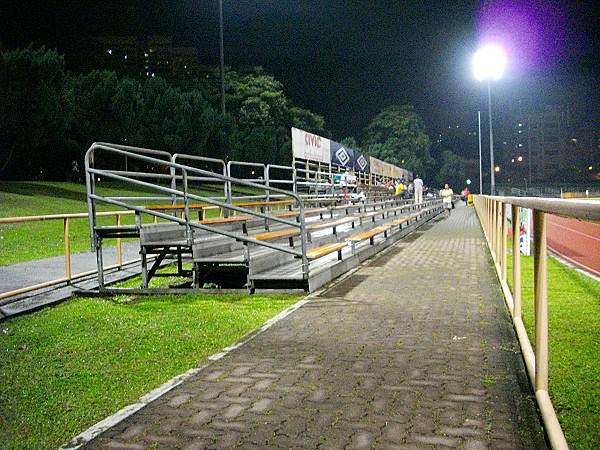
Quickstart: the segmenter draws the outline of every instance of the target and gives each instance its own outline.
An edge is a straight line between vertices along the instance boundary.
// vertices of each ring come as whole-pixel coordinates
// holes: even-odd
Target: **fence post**
[[[116,240],[116,250],[118,269],[120,270],[122,267],[122,241],[120,237],[119,236]],[[121,227],[121,216],[120,214],[116,214],[116,223],[117,227]]]
[[[498,219],[497,202],[494,200],[492,200],[492,222],[491,231],[492,247],[494,259],[496,263],[498,262],[497,243],[497,227]]]
[[[64,241],[65,257],[65,275],[69,284],[72,278],[71,267],[70,243],[69,230],[69,218],[65,217],[63,220]]]
[[[515,205],[511,205],[512,211],[512,264],[513,304],[513,316],[516,318],[521,318],[521,269],[520,246],[520,220],[519,207]]]
[[[506,282],[507,278],[507,216],[507,207],[506,203],[502,202],[502,213],[501,234],[500,245],[502,246],[501,251],[501,266],[502,280]]]
[[[545,213],[535,209],[533,213],[534,219],[534,280],[535,310],[535,380],[536,390],[548,391],[548,315],[547,292],[547,261],[546,232]]]

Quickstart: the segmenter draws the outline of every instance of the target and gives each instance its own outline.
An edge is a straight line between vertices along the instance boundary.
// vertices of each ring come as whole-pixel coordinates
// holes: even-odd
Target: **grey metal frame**
[[[261,163],[234,161],[232,160],[227,162],[227,172],[229,177],[231,177],[231,166],[242,167],[253,167],[262,168],[263,175],[263,179],[256,178],[240,179],[240,180],[258,183],[262,182],[266,186],[268,185],[268,181],[267,167],[265,164]],[[265,196],[255,196],[255,198],[264,198],[269,202],[269,191],[265,189]],[[231,182],[228,182],[230,193],[231,191]],[[233,200],[238,198],[232,197]]]
[[[103,202],[135,211],[137,215],[146,214],[184,225],[189,240],[194,229],[200,229],[229,237],[248,244],[266,247],[293,255],[301,258],[303,278],[308,280],[309,272],[308,259],[306,255],[307,245],[307,235],[303,198],[295,193],[209,171],[174,162],[170,154],[161,151],[102,143],[94,143],[85,154],[86,186],[91,242],[97,256],[99,286],[103,288],[102,253],[102,238],[97,235],[96,211],[95,202]],[[191,221],[189,213],[189,203],[191,199],[200,201],[223,208],[224,211],[231,210],[300,229],[301,251],[294,250],[287,246],[281,246]],[[266,191],[267,195],[274,193],[292,198],[297,202],[299,211],[299,222],[291,221],[235,205],[227,198],[224,203],[216,199],[188,193],[188,180],[193,176],[220,180],[229,187],[233,183]],[[170,195],[172,199],[183,198],[184,206],[184,218],[179,218],[169,214],[126,203],[122,200],[96,195],[94,176],[100,176],[143,187]],[[94,168],[96,151],[103,151],[150,163],[164,166],[169,168],[173,186],[178,178],[182,179],[183,191],[154,184],[136,179],[123,171],[106,170]],[[147,155],[168,156],[167,161]],[[255,162],[242,165],[255,165]]]
[[[223,174],[224,176],[228,176],[229,174],[227,166],[223,160],[214,158],[193,155],[176,153],[172,157],[172,162],[177,164],[177,159],[185,159],[195,161],[199,161],[213,163],[218,164],[222,166]],[[228,187],[228,183],[224,181],[224,198],[229,202],[231,202],[231,193]],[[197,181],[213,181],[216,179],[212,177],[188,177],[188,180]],[[173,188],[177,187],[172,185]]]

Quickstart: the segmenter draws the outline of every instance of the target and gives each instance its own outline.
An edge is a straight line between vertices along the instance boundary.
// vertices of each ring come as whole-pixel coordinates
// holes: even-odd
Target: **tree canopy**
[[[219,105],[218,86],[201,78],[180,82],[154,77],[134,78],[117,75],[114,71],[99,70],[78,74],[66,72],[63,56],[52,50],[27,48],[0,54],[0,119],[3,125],[0,129],[0,176],[7,178],[64,178],[73,160],[81,161],[86,150],[96,140],[227,159],[240,159],[263,162],[289,163],[291,159],[291,145],[290,126],[327,136],[323,117],[295,105],[286,95],[282,84],[259,68],[243,74],[232,71],[226,72],[227,88],[226,94],[227,114],[221,115]]]
[[[363,141],[363,149],[369,154],[373,156],[422,175],[429,172],[433,167],[434,162],[430,155],[430,140],[426,132],[423,120],[410,105],[393,105],[382,110],[370,123],[365,130]]]

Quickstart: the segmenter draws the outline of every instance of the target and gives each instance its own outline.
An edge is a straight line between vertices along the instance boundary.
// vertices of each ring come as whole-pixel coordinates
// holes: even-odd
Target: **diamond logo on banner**
[[[346,166],[350,159],[350,156],[344,147],[340,147],[336,152],[335,154],[341,165]]]
[[[358,165],[361,171],[365,171],[366,167],[367,167],[368,163],[364,157],[363,155],[360,155],[357,160]]]

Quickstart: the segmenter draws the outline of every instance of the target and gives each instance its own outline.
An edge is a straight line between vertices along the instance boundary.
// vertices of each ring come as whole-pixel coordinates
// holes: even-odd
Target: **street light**
[[[221,98],[221,113],[225,116],[225,91],[224,68],[224,50],[223,27],[223,5],[222,0],[219,0],[219,33],[220,55],[220,64]]]
[[[491,80],[498,80],[502,77],[506,63],[506,55],[502,48],[497,45],[489,44],[481,48],[474,54],[473,61],[473,65],[474,77],[479,81],[487,81],[488,101],[489,124],[490,142],[490,169],[494,168],[493,139],[492,114],[491,91]],[[494,170],[490,170],[491,191],[491,195],[495,195],[495,183]]]

